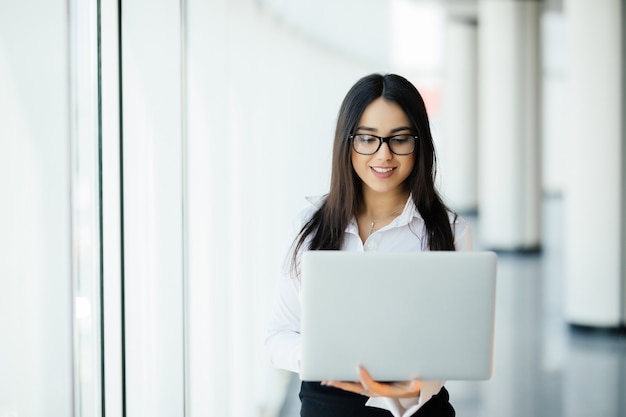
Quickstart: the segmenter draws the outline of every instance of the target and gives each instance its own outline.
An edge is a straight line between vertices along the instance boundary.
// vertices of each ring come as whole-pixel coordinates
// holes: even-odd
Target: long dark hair
[[[393,74],[371,74],[360,79],[349,91],[344,99],[339,112],[334,140],[330,189],[328,194],[320,207],[303,227],[295,239],[291,259],[292,270],[298,275],[297,261],[299,252],[307,240],[309,250],[340,250],[344,239],[344,232],[351,219],[359,214],[363,207],[363,197],[361,181],[351,165],[351,142],[348,136],[353,133],[365,109],[371,102],[380,97],[399,105],[407,115],[418,137],[416,148],[415,163],[412,171],[403,184],[406,191],[411,193],[413,201],[424,221],[427,234],[428,250],[454,250],[454,238],[449,216],[450,211],[445,205],[435,187],[436,167],[436,157],[426,109],[422,98],[415,86],[403,77]]]

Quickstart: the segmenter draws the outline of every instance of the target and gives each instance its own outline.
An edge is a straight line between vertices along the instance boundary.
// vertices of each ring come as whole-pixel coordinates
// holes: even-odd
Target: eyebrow
[[[372,127],[362,126],[357,126],[356,131],[362,130],[370,132],[378,132],[378,129]],[[391,134],[406,130],[412,131],[413,130],[409,127],[405,126],[401,126],[393,129],[390,132]]]

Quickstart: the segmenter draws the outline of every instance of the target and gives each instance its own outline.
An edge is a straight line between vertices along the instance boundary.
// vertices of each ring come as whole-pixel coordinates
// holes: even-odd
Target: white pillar
[[[566,205],[565,229],[566,319],[573,324],[608,327],[624,324],[625,277],[624,266],[625,249],[624,234],[624,185],[623,80],[624,76],[622,34],[623,27],[622,2],[618,0],[607,0],[600,2],[589,2],[585,0],[566,0],[564,6],[567,22],[569,52],[567,69],[569,113],[568,155],[569,163],[565,189]]]
[[[540,106],[539,69],[539,21],[541,5],[538,0],[480,0],[478,10],[479,30],[479,159],[478,180],[480,227],[478,234],[484,246],[498,250],[534,250],[540,247],[540,194],[539,122]]]
[[[446,25],[446,57],[444,95],[445,140],[441,155],[444,168],[442,176],[443,192],[450,207],[459,212],[471,212],[477,210],[477,43],[477,25],[475,13],[469,12],[456,12],[453,8],[449,13]]]

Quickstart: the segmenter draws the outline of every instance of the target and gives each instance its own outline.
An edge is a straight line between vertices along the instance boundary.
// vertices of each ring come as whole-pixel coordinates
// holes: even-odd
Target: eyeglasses
[[[396,155],[407,155],[414,152],[416,143],[419,136],[407,134],[402,134],[385,137],[378,136],[370,134],[356,134],[348,136],[351,141],[352,139],[353,149],[358,153],[364,155],[370,155],[375,154],[379,150],[383,143],[387,143],[391,152]]]

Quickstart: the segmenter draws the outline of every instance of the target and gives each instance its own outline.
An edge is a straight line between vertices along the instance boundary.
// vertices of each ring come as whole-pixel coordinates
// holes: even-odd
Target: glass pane
[[[70,4],[70,54],[72,122],[71,126],[72,172],[72,224],[73,260],[74,328],[75,415],[82,417],[101,416],[101,368],[102,360],[101,337],[101,277],[100,244],[101,240],[100,217],[99,109],[98,72],[98,6],[96,0],[72,0]]]

